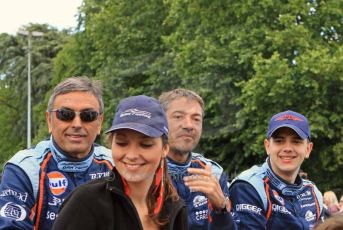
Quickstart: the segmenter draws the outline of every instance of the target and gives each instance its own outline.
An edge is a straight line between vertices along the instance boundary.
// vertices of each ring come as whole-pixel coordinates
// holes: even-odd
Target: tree
[[[54,79],[66,77],[67,73],[88,74],[103,80],[105,87],[106,117],[105,127],[109,127],[110,121],[119,100],[129,95],[146,94],[156,97],[163,91],[178,87],[185,87],[196,91],[204,98],[206,105],[203,136],[198,150],[221,163],[228,172],[237,173],[258,162],[262,163],[266,156],[263,145],[269,117],[273,114],[288,109],[293,109],[308,116],[312,125],[313,140],[316,146],[311,157],[304,166],[304,170],[323,188],[330,186],[324,182],[326,175],[332,175],[339,187],[343,185],[341,173],[332,173],[342,167],[342,103],[340,99],[342,95],[342,30],[343,1],[327,1],[311,0],[307,1],[293,0],[250,0],[246,1],[202,0],[193,1],[177,0],[150,0],[145,2],[116,0],[86,0],[80,12],[80,25],[79,32],[58,57]]]
[[[0,137],[0,147],[1,157],[0,162],[2,163],[17,151],[26,147],[27,107],[27,38],[18,34],[14,36],[6,34],[0,34],[0,50],[1,54],[0,63],[0,99],[1,103],[0,107],[2,112],[0,118],[1,133],[5,134]],[[31,60],[31,79],[32,93],[31,97],[32,111],[32,133],[33,141],[37,133],[42,120],[45,124],[44,112],[47,106],[41,108],[41,104],[44,100],[45,94],[50,87],[51,74],[52,68],[52,61],[61,48],[63,43],[67,42],[68,31],[59,31],[46,25],[31,24],[22,28],[28,31],[39,31],[44,33],[44,37],[32,37]]]

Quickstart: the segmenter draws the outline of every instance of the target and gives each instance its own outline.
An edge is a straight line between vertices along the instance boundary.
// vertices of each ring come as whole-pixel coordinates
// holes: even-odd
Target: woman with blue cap
[[[186,205],[179,199],[168,176],[165,157],[169,150],[168,139],[168,125],[165,113],[156,99],[142,95],[125,98],[119,103],[111,128],[107,131],[111,145],[113,158],[115,165],[112,176],[104,179],[95,180],[76,189],[63,204],[55,223],[53,229],[142,229],[188,229]]]

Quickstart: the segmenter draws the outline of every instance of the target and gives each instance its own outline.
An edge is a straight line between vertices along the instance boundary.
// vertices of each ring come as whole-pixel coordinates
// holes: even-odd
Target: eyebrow
[[[183,115],[188,114],[188,113],[183,111],[177,110],[176,110],[172,112],[172,114],[179,113]],[[189,115],[194,116],[198,116],[202,117],[202,114],[200,113],[192,113]]]

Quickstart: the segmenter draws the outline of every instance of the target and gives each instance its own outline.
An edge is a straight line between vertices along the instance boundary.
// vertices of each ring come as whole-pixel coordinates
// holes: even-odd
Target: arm
[[[184,177],[185,185],[189,187],[192,191],[202,192],[206,195],[211,206],[210,210],[210,214],[212,221],[209,221],[209,229],[234,229],[234,222],[230,213],[226,211],[223,212],[223,205],[226,204],[226,197],[228,197],[227,177],[226,174],[222,173],[219,180],[218,180],[216,176],[212,174],[211,167],[207,164],[204,169],[200,168],[188,168],[188,172],[193,175]]]
[[[221,177],[220,178],[219,183],[224,195],[226,198],[225,206],[226,210],[224,212],[220,211],[220,212],[213,210],[211,212],[212,221],[209,225],[209,229],[214,229],[218,230],[223,229],[228,229],[232,230],[237,229],[237,227],[232,217],[230,212],[231,206],[229,199],[228,200],[229,193],[228,182],[227,184],[228,179],[226,173],[222,173]]]
[[[12,164],[8,163],[4,168],[2,180],[0,186],[0,229],[33,229],[33,223],[30,217],[33,214],[31,210],[34,205],[35,201],[33,194],[32,187],[31,183],[28,177],[21,168]]]
[[[259,230],[266,229],[267,223],[266,215],[262,201],[254,187],[246,182],[240,181],[236,181],[230,188],[230,198],[232,206],[232,214],[235,222],[236,222],[238,229],[251,230]]]

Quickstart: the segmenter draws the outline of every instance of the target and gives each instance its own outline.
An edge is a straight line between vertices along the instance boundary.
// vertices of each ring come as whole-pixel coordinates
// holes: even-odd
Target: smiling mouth
[[[126,168],[133,170],[137,169],[144,165],[144,163],[140,164],[136,164],[122,163],[124,164]]]
[[[189,135],[181,135],[178,137],[182,138],[193,139],[193,136]]]
[[[66,136],[74,138],[78,138],[83,137],[86,135],[78,134],[66,134]]]
[[[295,156],[281,156],[279,157],[283,160],[288,161],[292,160],[296,158]]]

